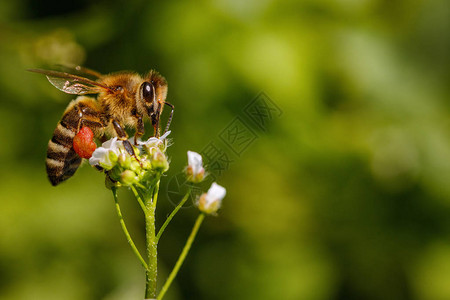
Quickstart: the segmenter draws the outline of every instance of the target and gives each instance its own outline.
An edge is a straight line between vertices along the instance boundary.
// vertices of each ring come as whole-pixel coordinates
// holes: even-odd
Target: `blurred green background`
[[[47,143],[66,105],[73,97],[54,89],[43,76],[24,71],[29,68],[46,67],[60,63],[81,64],[104,73],[127,69],[143,73],[154,67],[169,80],[168,101],[176,106],[172,127],[171,166],[162,188],[157,219],[159,226],[174,206],[169,200],[167,183],[186,166],[186,150],[200,151],[212,140],[220,144],[220,133],[238,115],[258,137],[239,157],[228,151],[233,160],[217,181],[228,190],[220,216],[208,218],[166,299],[415,299],[419,300],[450,299],[450,141],[449,100],[450,6],[447,0],[355,0],[253,1],[225,0],[189,2],[163,1],[64,1],[8,0],[0,2],[0,163],[0,299],[143,299],[144,272],[124,239],[116,216],[111,193],[105,188],[102,174],[84,165],[71,180],[55,188],[47,181],[44,164]],[[190,205],[170,225],[159,247],[159,283],[163,282],[175,262],[198,212]],[[245,107],[263,90],[283,113],[271,119],[265,128],[259,128],[245,115]],[[125,190],[120,194],[126,221],[139,247],[143,248],[143,218],[131,194]]]

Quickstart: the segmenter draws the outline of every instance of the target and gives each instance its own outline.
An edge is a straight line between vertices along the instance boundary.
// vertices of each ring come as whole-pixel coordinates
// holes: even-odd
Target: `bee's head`
[[[139,95],[140,104],[142,105],[146,113],[152,121],[153,125],[157,122],[162,111],[164,102],[166,98],[167,92],[167,83],[164,77],[157,72],[152,70],[144,79],[144,80],[140,86]]]

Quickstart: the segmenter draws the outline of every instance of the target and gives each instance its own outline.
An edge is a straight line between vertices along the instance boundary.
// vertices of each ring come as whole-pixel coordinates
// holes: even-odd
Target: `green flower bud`
[[[197,183],[202,182],[205,176],[205,172],[204,168],[201,168],[196,174],[193,170],[192,166],[188,166],[186,169],[186,176],[188,181],[193,183]]]
[[[138,182],[139,181],[136,173],[130,170],[126,170],[122,172],[120,176],[120,182],[123,184],[128,186]]]
[[[140,150],[136,147],[133,146],[134,151],[136,156],[138,157],[140,154]]]
[[[132,170],[136,172],[137,173],[139,173],[141,169],[141,165],[140,164],[137,160],[133,158],[131,161],[130,168]]]
[[[128,153],[122,152],[118,157],[118,164],[125,169],[129,169],[131,165],[131,157]]]
[[[112,164],[115,164],[116,163],[118,159],[118,154],[117,156],[116,152],[113,151],[109,151],[109,158]]]
[[[152,161],[152,167],[157,170],[161,172],[164,172],[168,170],[169,168],[169,164],[165,155],[159,149],[154,151],[153,150]]]
[[[108,152],[106,155],[104,160],[99,162],[99,165],[105,169],[106,170],[111,170],[116,165],[118,158],[117,154],[116,153],[112,151],[108,151]]]
[[[142,156],[140,161],[141,163],[142,168],[146,170],[151,169],[152,167],[151,163],[146,156]]]

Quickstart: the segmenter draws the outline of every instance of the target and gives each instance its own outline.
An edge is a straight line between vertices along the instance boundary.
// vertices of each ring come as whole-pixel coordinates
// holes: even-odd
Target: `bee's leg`
[[[103,128],[104,126],[104,125],[101,121],[89,119],[90,118],[82,118],[79,123],[77,132],[78,131],[83,127],[88,127],[92,130],[93,129]]]
[[[123,143],[124,147],[128,153],[139,161],[130,142],[128,141],[128,137],[125,131],[119,123],[118,121],[114,120],[113,119],[112,123],[117,134],[119,141],[120,139]]]
[[[151,115],[151,118],[152,124],[154,128],[154,133],[155,137],[159,138],[160,134],[160,130],[159,126],[161,111],[161,106],[159,106],[159,107],[154,114]],[[164,133],[165,133],[169,130],[170,126],[173,116],[174,110],[174,106],[171,104],[167,102],[164,102],[164,104],[169,106],[170,108],[171,106],[171,112],[167,123],[165,128]]]
[[[159,113],[159,109],[157,112],[151,115],[151,119],[152,125],[154,129],[154,136],[158,138],[159,138],[160,134],[159,123],[160,114]]]
[[[137,121],[137,125],[136,132],[134,138],[134,144],[137,145],[137,139],[143,135],[145,131],[144,124],[143,119],[142,121],[142,116],[138,115],[136,115]]]
[[[78,110],[78,114],[80,117],[77,127],[77,133],[84,126],[86,126],[92,129],[102,128],[105,127],[105,122],[103,122],[99,116],[99,112],[88,106],[83,106],[83,108],[80,104],[77,108]]]
[[[174,105],[171,104],[167,102],[164,102],[164,104],[169,106],[170,108],[171,106],[171,112],[165,129],[164,134],[168,131],[173,117],[174,109]]]
[[[102,143],[102,144],[108,140],[105,134],[104,134],[100,136],[99,139],[100,143]]]

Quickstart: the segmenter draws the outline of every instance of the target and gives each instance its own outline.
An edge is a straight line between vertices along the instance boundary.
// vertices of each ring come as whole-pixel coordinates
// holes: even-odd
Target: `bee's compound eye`
[[[145,100],[145,101],[149,102],[153,101],[154,95],[154,88],[152,84],[148,82],[144,82],[142,85],[142,95]]]

